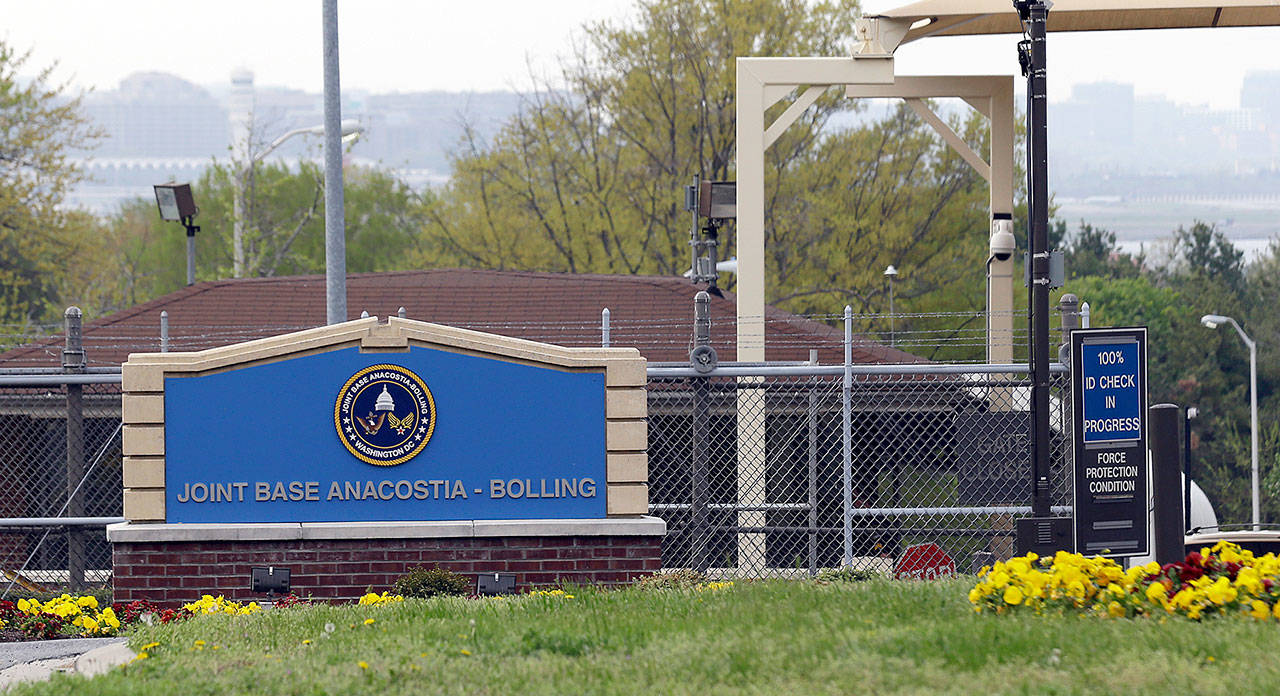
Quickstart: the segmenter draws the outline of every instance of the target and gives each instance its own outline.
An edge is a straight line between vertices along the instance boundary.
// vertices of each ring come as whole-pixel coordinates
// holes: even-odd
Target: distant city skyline
[[[87,2],[30,3],[3,0],[5,19],[0,36],[18,50],[32,50],[30,71],[58,62],[55,78],[83,89],[110,90],[135,71],[165,71],[205,87],[225,84],[233,68],[253,69],[260,87],[284,87],[318,93],[321,85],[320,8],[318,2],[226,0],[216,4],[180,4],[151,0],[117,0],[111,3]],[[370,1],[339,4],[343,91],[391,92],[527,90],[531,73],[553,78],[556,58],[569,55],[585,21],[625,20],[634,14],[634,0],[483,0],[471,3]],[[1051,35],[1049,84],[1051,101],[1067,101],[1075,85],[1109,80],[1132,83],[1138,96],[1161,95],[1177,103],[1222,109],[1237,108],[1244,75],[1251,70],[1280,70],[1280,28],[1212,29]],[[928,39],[903,46],[896,57],[899,74],[1013,74],[1015,36]],[[900,0],[870,0],[864,10],[874,12],[903,4]]]

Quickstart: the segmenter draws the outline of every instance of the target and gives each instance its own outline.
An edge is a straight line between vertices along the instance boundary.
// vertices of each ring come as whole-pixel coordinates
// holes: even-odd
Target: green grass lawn
[[[1195,623],[1187,620],[1108,620],[1095,618],[975,615],[965,599],[971,580],[927,583],[873,582],[824,585],[782,581],[741,584],[721,591],[576,591],[573,599],[534,597],[482,600],[412,600],[380,607],[324,606],[279,610],[248,617],[204,616],[176,625],[139,628],[129,641],[135,649],[157,641],[150,658],[96,679],[56,676],[52,682],[20,687],[12,693],[177,696],[189,694],[834,694],[1102,694],[1262,694],[1280,691],[1280,623],[1232,618]]]

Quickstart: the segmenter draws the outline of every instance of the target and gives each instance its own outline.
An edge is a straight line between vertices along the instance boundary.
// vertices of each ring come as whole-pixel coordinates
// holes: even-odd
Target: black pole
[[[1149,416],[1152,487],[1154,512],[1154,558],[1157,563],[1164,564],[1182,560],[1185,555],[1182,506],[1183,498],[1180,494],[1179,478],[1181,474],[1178,431],[1179,408],[1175,405],[1166,403],[1153,406],[1149,409]]]
[[[1049,516],[1052,485],[1050,474],[1049,388],[1049,282],[1047,142],[1046,23],[1048,7],[1043,0],[1024,1],[1015,0],[1014,5],[1023,23],[1025,40],[1019,43],[1019,58],[1027,84],[1028,228],[1030,271],[1030,338],[1029,365],[1032,381],[1032,506],[1034,517]]]

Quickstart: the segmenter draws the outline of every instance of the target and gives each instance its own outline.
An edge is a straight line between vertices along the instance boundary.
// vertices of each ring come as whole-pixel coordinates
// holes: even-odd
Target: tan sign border
[[[163,523],[165,519],[164,383],[166,377],[206,375],[357,346],[365,353],[405,353],[413,346],[573,372],[604,373],[606,385],[606,488],[608,517],[635,517],[647,514],[647,430],[646,361],[635,348],[570,348],[394,317],[382,324],[375,316],[349,322],[197,352],[132,354],[123,366],[123,449],[124,515],[131,523]]]

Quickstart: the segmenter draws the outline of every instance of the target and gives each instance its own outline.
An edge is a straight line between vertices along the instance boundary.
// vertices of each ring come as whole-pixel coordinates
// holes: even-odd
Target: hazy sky
[[[202,3],[143,0],[33,2],[29,0],[0,0],[0,36],[17,49],[32,49],[32,65],[60,64],[56,75],[79,86],[110,89],[133,71],[164,70],[201,84],[226,83],[232,69],[241,66],[254,70],[258,85],[281,85],[319,92],[322,84],[321,3],[316,0],[222,0]],[[344,89],[390,91],[511,89],[528,85],[529,65],[545,74],[586,21],[627,17],[633,0],[363,0],[339,3],[341,78]],[[1051,35],[1049,85],[1052,100],[1065,99],[1075,83],[1109,80],[1135,83],[1139,94],[1165,94],[1177,101],[1225,108],[1237,106],[1240,81],[1248,70],[1280,70],[1280,28],[1158,31]],[[899,74],[989,73],[1006,75],[1016,71],[1015,36],[929,39],[903,47],[898,54]],[[901,4],[901,0],[868,0],[867,10],[881,10]]]

